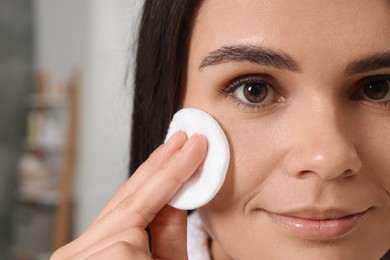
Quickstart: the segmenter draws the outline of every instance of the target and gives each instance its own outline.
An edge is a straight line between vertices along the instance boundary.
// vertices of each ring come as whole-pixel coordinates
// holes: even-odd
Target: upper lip
[[[364,210],[349,210],[337,208],[318,209],[312,208],[307,208],[305,209],[297,210],[293,210],[285,212],[275,213],[277,212],[269,212],[272,214],[289,217],[305,219],[312,220],[324,220],[339,219],[347,217],[350,217],[362,214],[369,210],[369,208]]]

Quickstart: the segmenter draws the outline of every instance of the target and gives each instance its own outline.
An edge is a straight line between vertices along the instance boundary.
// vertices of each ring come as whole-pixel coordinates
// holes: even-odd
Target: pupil
[[[247,100],[253,103],[258,103],[264,100],[266,97],[268,93],[268,91],[267,86],[256,83],[248,83],[250,84],[246,84],[244,90],[244,95]]]
[[[363,91],[365,95],[369,98],[374,100],[378,100],[383,98],[388,94],[389,90],[389,86],[387,83],[387,81],[379,81],[372,83],[364,87]]]

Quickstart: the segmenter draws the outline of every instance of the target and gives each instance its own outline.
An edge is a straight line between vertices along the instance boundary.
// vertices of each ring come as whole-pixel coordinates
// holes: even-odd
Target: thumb
[[[183,210],[176,209],[168,205],[166,205],[156,216],[150,224],[152,235],[152,255],[153,259],[163,259],[165,260],[170,259],[181,260],[188,259],[187,254],[187,211]]]

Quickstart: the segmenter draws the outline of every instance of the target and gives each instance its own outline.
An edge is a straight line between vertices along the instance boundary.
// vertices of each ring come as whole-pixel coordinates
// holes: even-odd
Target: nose
[[[291,122],[291,129],[288,138],[290,144],[290,148],[286,158],[286,162],[287,170],[289,174],[299,178],[304,178],[315,175],[326,181],[341,178],[349,177],[357,174],[361,168],[361,161],[350,136],[346,133],[345,128],[349,129],[347,120],[342,120],[342,113],[338,113],[334,105],[325,105],[321,106],[318,102],[314,107],[302,107]]]

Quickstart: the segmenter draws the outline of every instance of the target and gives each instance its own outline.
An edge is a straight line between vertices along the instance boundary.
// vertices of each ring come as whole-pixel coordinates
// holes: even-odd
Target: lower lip
[[[292,233],[296,235],[305,239],[314,240],[332,240],[340,238],[348,233],[354,229],[362,221],[364,217],[366,212],[345,217],[341,218],[333,219],[326,219],[322,220],[314,219],[308,219],[290,216],[276,214],[268,212],[275,222]]]

